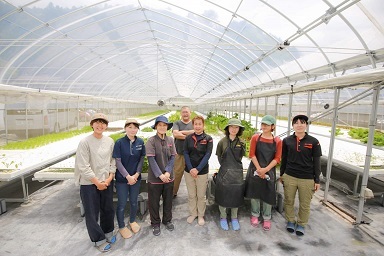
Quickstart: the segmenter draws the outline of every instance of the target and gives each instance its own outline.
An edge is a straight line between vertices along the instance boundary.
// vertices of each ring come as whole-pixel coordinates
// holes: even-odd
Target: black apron
[[[215,195],[215,202],[219,205],[223,207],[230,208],[236,208],[242,206],[244,203],[244,193],[245,185],[243,175],[243,166],[241,161],[243,154],[243,149],[234,149],[230,146],[228,146],[223,155],[223,160],[216,178]]]
[[[251,160],[247,173],[246,178],[245,198],[250,198],[259,199],[271,205],[276,205],[276,191],[275,187],[276,177],[276,169],[274,166],[269,172],[265,173],[270,176],[270,180],[263,179],[258,176],[254,176],[254,172],[256,171],[256,167]],[[256,150],[255,154],[260,166],[263,168],[267,166],[274,158],[276,150],[276,143],[274,139],[272,143],[268,143],[260,142],[261,134],[258,138],[256,145]]]

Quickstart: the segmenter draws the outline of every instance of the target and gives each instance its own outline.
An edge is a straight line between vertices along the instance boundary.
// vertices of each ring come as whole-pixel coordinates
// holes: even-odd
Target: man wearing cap
[[[116,170],[115,161],[112,155],[114,144],[113,138],[102,135],[107,128],[108,122],[107,116],[101,113],[95,113],[91,119],[90,125],[93,129],[93,133],[81,140],[76,151],[75,170],[75,184],[80,186],[80,194],[85,214],[86,225],[90,239],[101,252],[105,252],[111,250],[111,244],[116,243],[116,237],[114,233],[113,183],[114,175]],[[98,222],[100,212],[100,226]]]
[[[175,139],[175,143],[177,154],[175,158],[174,169],[174,176],[175,176],[173,192],[174,199],[177,195],[185,167],[185,159],[183,153],[183,148],[185,139],[187,135],[194,133],[193,127],[191,119],[191,111],[189,107],[183,106],[180,112],[181,116],[181,120],[174,122],[172,132]]]
[[[140,191],[141,175],[145,154],[145,147],[143,139],[136,137],[140,125],[136,119],[127,119],[124,128],[127,135],[117,140],[114,147],[113,156],[116,160],[117,171],[116,172],[116,190],[118,199],[116,213],[117,220],[121,236],[126,239],[132,236],[130,229],[125,225],[124,218],[124,214],[128,197],[129,199],[129,226],[133,233],[139,233],[140,227],[135,220],[137,214],[138,204],[138,196]]]
[[[283,140],[282,157],[280,172],[281,181],[284,186],[284,201],[285,215],[287,222],[286,230],[291,233],[296,232],[296,235],[300,236],[304,235],[306,225],[307,225],[310,213],[310,203],[314,192],[320,188],[320,180],[319,176],[321,171],[320,158],[322,154],[320,143],[317,139],[307,134],[306,131],[308,124],[308,117],[305,115],[297,115],[292,120],[292,125],[295,132],[293,135],[287,137]],[[298,190],[299,196],[299,212],[296,220],[294,206],[295,197]]]
[[[156,236],[160,235],[161,231],[160,226],[161,222],[165,225],[166,229],[170,231],[174,231],[174,225],[172,222],[172,204],[173,182],[174,178],[173,173],[174,161],[176,153],[176,150],[173,138],[166,135],[167,130],[171,129],[173,124],[168,122],[168,119],[164,116],[156,117],[155,124],[151,127],[157,131],[156,135],[149,138],[145,146],[149,165],[148,178],[148,196],[150,219],[153,230],[153,234]],[[163,200],[163,216],[161,220],[159,211],[160,209],[160,196]]]

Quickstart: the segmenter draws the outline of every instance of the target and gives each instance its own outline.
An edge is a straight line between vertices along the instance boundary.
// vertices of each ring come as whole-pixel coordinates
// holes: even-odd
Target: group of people
[[[137,200],[140,188],[141,173],[145,155],[148,160],[148,206],[153,235],[157,236],[161,234],[161,223],[171,232],[175,227],[172,221],[172,203],[178,192],[183,175],[187,189],[189,215],[186,221],[191,224],[196,220],[199,226],[205,225],[206,193],[209,171],[209,162],[213,149],[213,138],[204,131],[205,118],[198,115],[191,119],[191,109],[185,106],[181,110],[181,119],[172,124],[165,116],[158,116],[152,127],[157,133],[145,142],[136,136],[140,125],[135,119],[128,119],[125,123],[126,136],[114,142],[110,137],[102,135],[108,125],[108,119],[103,113],[96,113],[89,122],[93,130],[93,134],[83,139],[79,144],[76,155],[75,172],[75,182],[80,185],[80,194],[84,209],[87,229],[91,240],[101,252],[109,251],[116,238],[114,231],[113,187],[114,181],[118,199],[116,213],[119,232],[123,238],[129,238],[141,228],[135,220],[138,206]],[[308,117],[304,115],[294,116],[292,123],[295,133],[281,141],[279,137],[274,137],[273,132],[276,127],[276,121],[274,117],[267,115],[261,119],[261,132],[253,135],[250,142],[249,157],[251,161],[244,181],[242,159],[246,152],[246,144],[241,138],[244,128],[240,120],[235,118],[230,119],[224,130],[226,135],[217,143],[216,154],[221,167],[213,178],[215,185],[215,200],[219,207],[220,215],[219,225],[224,230],[241,230],[238,218],[238,208],[244,204],[244,198],[249,198],[251,202],[250,224],[255,228],[262,222],[263,231],[271,230],[271,218],[272,206],[276,204],[276,165],[281,163],[279,180],[284,185],[284,206],[288,232],[304,235],[309,216],[311,199],[314,192],[319,189],[321,147],[317,139],[307,134]],[[130,208],[128,226],[123,219],[128,197]],[[294,206],[295,196],[298,191],[299,197],[299,212],[296,220]],[[167,135],[167,131],[172,128],[173,137]],[[163,204],[162,216],[160,216],[160,200]]]

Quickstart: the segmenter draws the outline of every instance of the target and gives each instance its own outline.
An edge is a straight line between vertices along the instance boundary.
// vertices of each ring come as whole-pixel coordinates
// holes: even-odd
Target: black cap
[[[308,125],[308,117],[305,115],[299,114],[301,115],[296,115],[292,120],[292,126],[295,122],[296,123],[297,120],[304,120]]]

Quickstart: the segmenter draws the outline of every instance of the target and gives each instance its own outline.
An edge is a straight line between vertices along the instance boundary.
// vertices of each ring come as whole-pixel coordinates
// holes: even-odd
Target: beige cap
[[[125,122],[125,126],[127,126],[129,124],[135,124],[139,126],[140,126],[140,124],[137,120],[132,118],[128,118]]]
[[[92,117],[90,121],[90,125],[94,120],[100,119],[106,121],[107,125],[109,123],[108,119],[106,115],[102,113],[95,113]]]

